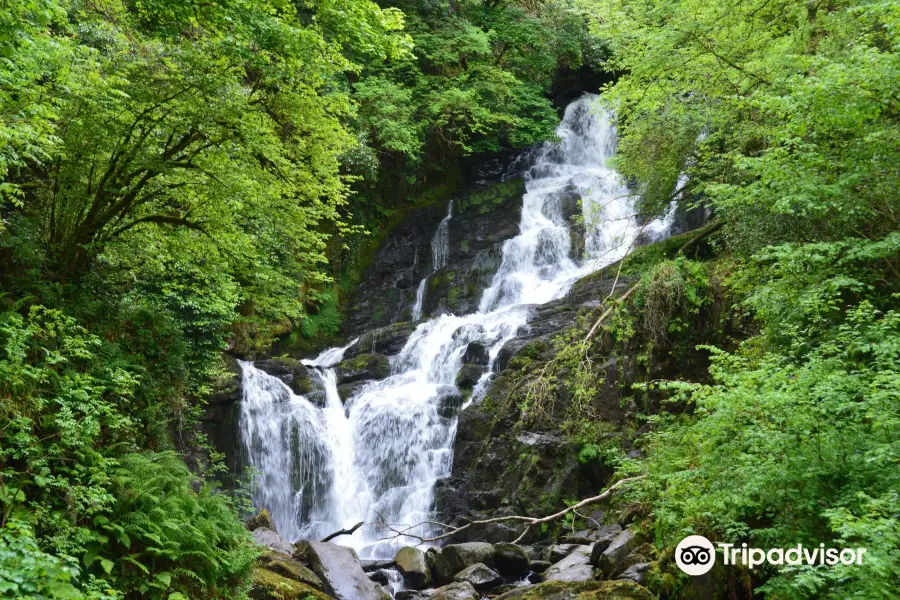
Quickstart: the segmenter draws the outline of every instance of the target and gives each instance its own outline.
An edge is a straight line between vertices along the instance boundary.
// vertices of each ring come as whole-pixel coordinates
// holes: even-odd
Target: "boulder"
[[[612,574],[616,566],[630,554],[638,544],[637,540],[633,531],[629,529],[625,529],[619,534],[615,538],[600,556],[597,565],[607,577]]]
[[[536,585],[520,587],[497,597],[496,600],[655,600],[654,596],[644,588],[632,581],[595,581],[569,582],[550,581]]]
[[[531,561],[530,566],[531,571],[538,573],[543,573],[553,564],[548,561],[542,560],[534,560],[536,561]]]
[[[470,542],[459,544],[451,544],[432,554],[433,560],[433,566],[432,573],[437,583],[446,583],[452,581],[455,574],[469,566],[480,563],[493,567],[494,551],[493,545],[482,542]]]
[[[469,582],[455,582],[436,589],[427,597],[433,600],[479,600],[481,596]]]
[[[254,540],[258,545],[263,546],[290,558],[294,550],[293,545],[282,537],[276,532],[265,527],[258,527],[252,532]]]
[[[464,569],[455,575],[454,581],[459,582],[469,582],[477,591],[485,591],[503,583],[500,574],[481,563],[477,563]]]
[[[337,378],[337,384],[343,385],[361,381],[378,380],[388,377],[391,372],[390,362],[387,356],[371,353],[373,354],[361,354],[338,363],[334,368]]]
[[[279,379],[291,388],[294,393],[298,395],[305,395],[315,390],[315,385],[307,367],[298,360],[291,358],[269,358],[253,362],[254,366],[270,375]]]
[[[324,588],[324,584],[318,576],[308,568],[297,561],[286,557],[280,553],[270,551],[262,555],[259,559],[260,566],[279,575],[311,586],[321,590]]]
[[[421,589],[427,586],[431,579],[431,570],[426,559],[425,552],[417,548],[411,547],[404,547],[399,550],[395,556],[394,561],[398,569],[403,575],[407,587],[414,589]]]
[[[528,556],[522,547],[511,543],[502,542],[494,545],[494,566],[501,575],[516,577],[522,577],[528,574],[530,570],[530,562]]]
[[[627,556],[615,566],[609,577],[611,579],[617,578],[619,574],[636,564],[651,562],[651,556],[653,553],[653,549],[650,545],[645,543],[636,548]]]
[[[593,571],[590,562],[591,547],[586,545],[578,546],[566,557],[550,566],[543,574],[545,581],[561,581],[566,582],[587,581],[592,579]]]
[[[471,364],[464,364],[457,375],[455,383],[461,390],[468,390],[473,388],[480,378],[483,373],[483,368],[477,365]]]
[[[648,562],[643,562],[641,563],[637,563],[630,566],[617,576],[616,580],[631,580],[641,585],[645,585],[647,581],[652,564]]]
[[[322,581],[324,591],[340,600],[389,600],[390,596],[382,587],[368,578],[363,570],[357,555],[353,549],[326,542],[301,541],[296,546],[296,555],[303,560]]]
[[[602,555],[616,538],[622,532],[622,528],[617,524],[602,526],[597,532],[592,550],[591,559],[591,564],[597,566]]]
[[[580,544],[557,544],[551,546],[545,550],[543,555],[545,560],[547,560],[552,563],[555,563],[561,560],[573,552]]]
[[[278,533],[273,520],[267,509],[263,508],[258,514],[246,520],[245,525],[248,530],[252,532],[260,528],[266,528]]]
[[[252,582],[249,597],[254,600],[332,600],[328,595],[308,585],[285,577],[267,569],[259,567],[253,569],[252,576]]]

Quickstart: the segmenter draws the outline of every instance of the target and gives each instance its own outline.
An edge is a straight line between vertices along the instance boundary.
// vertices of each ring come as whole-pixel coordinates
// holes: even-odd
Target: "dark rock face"
[[[271,530],[277,532],[274,522],[269,513],[264,507],[258,514],[246,520],[245,527],[251,532],[261,528],[266,528]]]
[[[474,364],[464,364],[457,375],[456,382],[457,387],[463,390],[471,390],[478,381],[483,373],[483,369],[479,366]]]
[[[470,188],[455,197],[453,215],[449,222],[449,257],[445,266],[434,273],[431,241],[439,223],[446,215],[447,205],[424,207],[412,213],[388,235],[374,255],[347,313],[344,329],[348,337],[403,321],[410,321],[418,283],[428,275],[422,315],[426,317],[446,312],[461,314],[476,311],[483,290],[488,286],[500,263],[502,243],[518,233],[524,184],[520,177],[503,182],[494,181]],[[363,343],[363,352],[371,351]]]
[[[618,576],[617,579],[622,580],[631,580],[641,585],[645,585],[647,581],[652,565],[646,562],[644,563],[637,563],[629,567]]]
[[[618,536],[622,532],[622,528],[617,524],[603,526],[598,532],[592,549],[591,562],[594,566],[597,566],[602,555],[610,545]]]
[[[400,352],[417,326],[409,322],[399,322],[368,331],[360,336],[357,343],[347,349],[344,355],[345,359],[352,358],[365,353],[382,354],[388,356],[394,356]]]
[[[242,370],[236,359],[232,356],[222,354],[227,374],[213,382],[213,391],[199,418],[199,427],[214,448],[224,454],[224,464],[229,469],[222,482],[226,489],[233,489],[235,485],[235,474],[239,472],[241,456],[241,446],[239,430],[240,404],[242,397]]]

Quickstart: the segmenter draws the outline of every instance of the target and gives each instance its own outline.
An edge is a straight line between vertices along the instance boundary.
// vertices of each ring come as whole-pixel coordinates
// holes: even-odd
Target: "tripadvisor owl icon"
[[[686,573],[693,576],[703,575],[711,570],[715,563],[715,551],[712,543],[705,537],[696,535],[692,535],[683,539],[676,548],[675,553],[675,559],[676,563],[681,570]]]

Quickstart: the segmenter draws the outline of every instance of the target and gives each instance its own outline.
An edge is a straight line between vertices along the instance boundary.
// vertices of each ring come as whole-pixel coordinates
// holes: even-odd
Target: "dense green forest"
[[[601,98],[619,117],[618,170],[635,185],[643,214],[660,214],[672,201],[705,206],[722,226],[713,261],[653,260],[632,303],[603,325],[613,337],[628,338],[635,322],[648,331],[647,353],[690,338],[691,323],[712,304],[742,331],[713,353],[708,385],[658,382],[691,409],[654,414],[639,459],[609,458],[617,477],[645,475],[624,497],[643,507],[644,526],[664,553],[689,532],[775,547],[837,541],[869,548],[865,566],[749,573],[741,584],[760,598],[891,598],[900,590],[900,135],[900,4],[894,0],[703,2],[699,0],[439,0],[380,2],[365,0],[20,0],[0,4],[0,598],[246,598],[257,551],[240,519],[249,509],[246,492],[217,492],[220,459],[195,427],[226,350],[245,356],[263,354],[277,341],[318,348],[338,335],[344,306],[380,237],[410,209],[450,198],[467,162],[551,140],[560,117],[552,99],[561,82],[588,75],[606,83]],[[571,346],[561,358],[573,387],[596,385],[588,370],[601,335]],[[676,598],[686,583],[664,572],[653,590]]]

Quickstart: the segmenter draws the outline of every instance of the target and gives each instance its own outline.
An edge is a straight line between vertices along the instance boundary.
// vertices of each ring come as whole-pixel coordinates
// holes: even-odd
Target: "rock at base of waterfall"
[[[633,564],[618,575],[617,580],[631,580],[641,585],[645,585],[652,565],[648,562],[639,563]]]
[[[324,591],[340,600],[390,600],[390,595],[378,584],[370,580],[365,573],[354,550],[328,542],[301,541],[296,544],[296,554],[306,562],[312,570],[324,583]]]
[[[278,533],[273,520],[267,509],[263,508],[257,515],[249,518],[245,521],[245,527],[251,532],[261,528],[266,528]]]
[[[580,544],[556,544],[548,547],[543,554],[543,558],[551,563],[555,563],[561,560],[573,552]]]
[[[282,537],[276,532],[265,527],[258,527],[252,532],[255,543],[259,545],[289,557],[291,556],[294,550],[293,545]]]
[[[483,368],[474,364],[464,364],[457,375],[455,383],[461,389],[468,390],[473,388],[480,378],[483,372]]]
[[[477,591],[486,591],[502,583],[502,579],[500,574],[481,563],[477,563],[464,569],[455,575],[454,580],[457,582],[469,582]]]
[[[597,533],[592,550],[591,559],[591,565],[598,566],[600,558],[605,551],[622,531],[622,527],[617,524],[602,526]]]
[[[543,574],[545,581],[559,581],[568,582],[587,581],[592,579],[593,571],[590,562],[591,546],[583,545],[585,546],[578,546],[566,557],[550,566]]]
[[[494,566],[502,575],[514,577],[523,577],[529,574],[530,568],[530,562],[527,553],[521,546],[511,543],[501,542],[494,545]]]
[[[394,559],[397,567],[403,575],[407,587],[414,589],[421,589],[427,586],[431,579],[431,570],[427,562],[425,552],[417,548],[411,547],[404,547],[397,552]]]
[[[541,574],[545,572],[552,564],[548,561],[544,560],[536,560],[530,562],[530,568],[533,572]]]
[[[493,567],[494,549],[492,544],[481,542],[468,542],[470,543],[454,544],[448,545],[439,550],[430,549],[427,555],[431,563],[433,576],[437,583],[447,583],[452,581],[454,576],[460,571],[474,564],[481,563]]]
[[[469,582],[454,582],[454,583],[441,587],[435,590],[427,597],[431,600],[479,600],[481,596]]]
[[[315,600],[332,600],[331,597],[309,585],[290,579],[267,569],[258,567],[253,569],[252,576],[252,582],[249,597],[254,600],[307,600],[311,598]]]
[[[617,536],[600,556],[596,564],[606,576],[611,575],[617,565],[623,561],[634,549],[639,544],[633,531],[629,529],[626,529]]]
[[[282,554],[274,551],[270,551],[263,554],[258,560],[258,564],[265,569],[292,580],[309,585],[318,589],[323,589],[324,585],[320,578],[308,568],[297,561],[286,557]]]
[[[623,581],[593,581],[571,582],[550,581],[536,585],[524,586],[498,596],[495,600],[654,600],[654,596],[650,592],[633,581]]]

